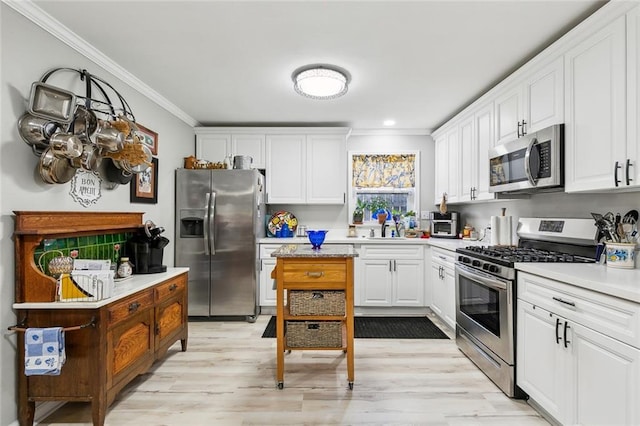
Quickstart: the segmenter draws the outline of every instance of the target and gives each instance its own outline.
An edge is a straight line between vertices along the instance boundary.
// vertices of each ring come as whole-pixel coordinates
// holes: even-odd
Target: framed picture
[[[139,130],[136,133],[139,137],[142,143],[148,147],[151,151],[153,155],[158,155],[158,134],[147,128],[137,123],[136,124]]]
[[[130,202],[135,203],[146,203],[157,204],[158,174],[158,159],[153,157],[151,166],[141,173],[135,174],[130,184]]]

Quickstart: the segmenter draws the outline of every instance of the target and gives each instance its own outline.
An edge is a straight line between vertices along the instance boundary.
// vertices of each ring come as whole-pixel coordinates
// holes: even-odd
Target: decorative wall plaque
[[[97,202],[101,197],[101,185],[102,179],[96,172],[79,169],[71,180],[71,185],[70,194],[74,200],[84,207],[86,207]]]

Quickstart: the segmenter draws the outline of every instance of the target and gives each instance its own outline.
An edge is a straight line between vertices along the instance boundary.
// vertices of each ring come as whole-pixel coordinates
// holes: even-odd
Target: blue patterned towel
[[[59,375],[62,367],[66,359],[64,335],[64,331],[62,327],[52,327],[48,328],[28,328],[25,332],[25,375]]]

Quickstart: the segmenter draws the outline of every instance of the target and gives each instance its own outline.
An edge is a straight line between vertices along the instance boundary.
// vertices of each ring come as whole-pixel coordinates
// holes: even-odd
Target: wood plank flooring
[[[275,389],[275,356],[276,338],[260,338],[271,315],[261,315],[254,324],[236,321],[190,322],[188,352],[181,352],[179,343],[173,346],[164,360],[158,362],[149,373],[137,378],[122,391],[108,411],[106,425],[224,425],[530,425],[549,425],[546,421],[524,401],[509,399],[458,350],[453,340],[421,340],[355,339],[355,379],[353,392],[347,388],[346,359],[340,351],[295,351],[285,355],[284,390]],[[42,421],[40,425],[91,425],[90,405],[85,403],[68,403]],[[451,338],[451,330],[443,328]]]

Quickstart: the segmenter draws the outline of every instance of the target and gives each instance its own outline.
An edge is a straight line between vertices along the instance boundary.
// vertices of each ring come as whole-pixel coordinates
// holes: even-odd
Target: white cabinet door
[[[276,306],[276,292],[274,285],[275,280],[271,279],[271,273],[276,265],[276,259],[263,259],[261,261],[259,281],[259,296],[260,306]]]
[[[392,260],[376,259],[361,259],[360,265],[361,267],[361,281],[360,285],[361,301],[361,306],[392,306],[393,291]]]
[[[496,145],[515,140],[519,137],[520,127],[523,115],[523,91],[522,86],[518,84],[504,91],[495,98],[495,125]]]
[[[625,17],[622,16],[588,38],[565,54],[565,146],[566,153],[565,188],[566,192],[608,189],[615,187],[616,161],[620,166],[624,165],[626,157],[626,84]],[[618,181],[623,178],[624,169],[618,169]]]
[[[274,204],[302,204],[306,202],[306,135],[266,135],[266,166],[267,170],[266,177],[267,203]]]
[[[432,260],[431,269],[431,274],[432,302],[431,306],[432,311],[442,319],[444,319],[444,314],[446,302],[446,286],[444,281],[443,272],[444,268],[440,262]]]
[[[265,168],[265,134],[232,134],[231,141],[231,151],[233,156],[238,155],[247,155],[252,157],[252,168],[263,169]]]
[[[566,360],[555,338],[562,335],[562,325],[564,320],[539,307],[536,307],[518,298],[517,311],[517,356],[516,369],[517,385],[525,391],[534,400],[560,422],[563,417],[563,410],[566,404],[564,388],[564,373]]]
[[[460,164],[459,161],[459,135],[458,128],[456,126],[447,133],[447,159],[444,165],[447,172],[447,183],[446,190],[448,202],[458,202],[460,195],[459,184],[460,186],[459,169]]]
[[[559,124],[564,121],[563,62],[563,58],[560,57],[528,78],[525,84],[524,108],[525,114],[525,133],[531,133],[555,124]]]
[[[494,193],[489,193],[489,159],[488,152],[490,148],[494,146],[493,129],[493,102],[478,110],[474,115],[474,139],[475,143],[473,144],[476,170],[474,174],[475,179],[473,195],[473,200],[489,200],[495,198]]]
[[[231,141],[231,134],[208,134],[205,133],[201,134],[196,134],[196,149],[195,155],[197,159],[213,162],[224,162],[225,158],[232,154]]]
[[[443,320],[453,329],[455,329],[456,323],[455,313],[456,308],[455,304],[456,300],[455,293],[455,270],[453,266],[448,265],[444,267],[444,296],[445,298],[443,308]]]
[[[393,291],[393,306],[403,306],[420,307],[424,306],[424,260],[414,260],[398,259],[393,261],[394,278]]]
[[[308,135],[306,152],[307,160],[307,174],[306,203],[311,204],[344,204],[346,200],[347,177],[346,142],[344,135]]]
[[[628,169],[629,186],[640,186],[640,5],[627,14],[627,74],[628,80],[627,97],[627,128],[628,160],[631,165]],[[625,173],[625,185],[627,177]]]
[[[448,151],[446,133],[436,138],[435,143],[435,197],[434,202],[436,205],[441,202],[443,194],[448,192]]]
[[[569,323],[570,331],[567,344],[566,354],[572,361],[567,371],[568,377],[567,382],[572,386],[564,392],[572,397],[566,404],[567,413],[566,424],[596,425],[640,425],[640,350],[613,339],[579,324]]]
[[[477,163],[477,158],[476,156],[477,150],[474,138],[474,116],[472,115],[462,119],[458,126],[459,138],[459,154],[458,161],[460,166],[459,173],[459,194],[458,201],[471,201],[473,198],[473,190],[476,181]],[[449,158],[449,164],[453,163],[457,159]]]

